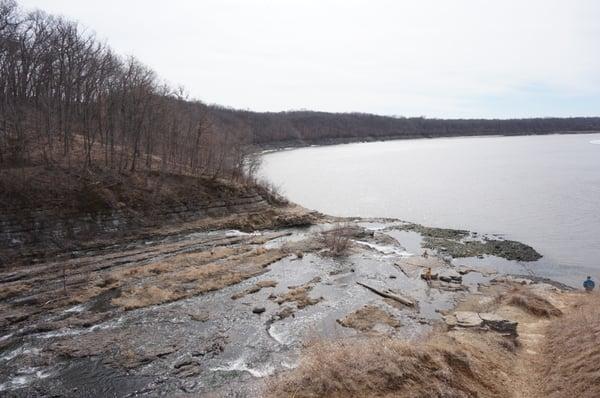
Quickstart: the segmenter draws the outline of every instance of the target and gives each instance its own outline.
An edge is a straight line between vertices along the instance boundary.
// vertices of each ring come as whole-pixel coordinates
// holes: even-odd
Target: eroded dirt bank
[[[513,335],[512,322],[520,322],[519,316],[502,311],[516,306],[495,298],[532,280],[505,278],[488,265],[496,255],[513,262],[535,260],[539,255],[530,247],[514,242],[463,231],[428,228],[395,220],[335,220],[295,207],[286,207],[264,220],[259,214],[245,214],[150,231],[141,238],[97,246],[31,264],[16,264],[0,273],[1,294],[0,343],[0,391],[7,396],[174,396],[242,396],[287,395],[286,387],[269,387],[290,369],[302,369],[302,352],[307,343],[341,338],[356,339],[372,335],[408,342],[420,341],[436,330],[450,328],[457,338],[472,339],[467,333],[487,332]],[[537,283],[543,293],[561,294],[563,286]],[[469,267],[463,266],[461,256],[470,256]],[[431,281],[422,277],[431,267]],[[481,308],[491,301],[497,307]],[[245,226],[245,232],[229,227]]]

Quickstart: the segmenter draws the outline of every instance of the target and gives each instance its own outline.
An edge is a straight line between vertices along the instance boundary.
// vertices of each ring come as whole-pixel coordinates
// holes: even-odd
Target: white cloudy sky
[[[600,116],[600,0],[405,0],[293,0],[21,0],[20,4],[27,9],[38,8],[78,20],[121,53],[135,55],[171,83],[184,85],[192,96],[207,102],[260,111],[307,109],[330,111],[357,111],[406,116],[455,117]]]

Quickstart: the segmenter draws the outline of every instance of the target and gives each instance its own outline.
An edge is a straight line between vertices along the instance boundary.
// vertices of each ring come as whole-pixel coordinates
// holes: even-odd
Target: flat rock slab
[[[454,318],[455,316],[457,322],[456,325],[462,327],[478,327],[483,325],[483,321],[480,317],[478,313],[469,311],[458,311],[454,313]]]
[[[517,336],[517,330],[518,322],[506,319],[494,313],[479,313],[480,318],[483,320],[483,324],[493,330],[497,331],[501,333],[505,333],[509,334],[513,336]]]
[[[518,322],[507,319],[494,313],[480,313],[469,311],[457,311],[452,314],[444,316],[443,318],[446,324],[451,327],[476,328],[485,328],[513,336],[517,336],[517,330]]]

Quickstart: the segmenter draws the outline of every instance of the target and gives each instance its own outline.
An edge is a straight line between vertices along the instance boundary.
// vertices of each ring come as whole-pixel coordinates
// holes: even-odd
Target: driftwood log
[[[388,289],[382,290],[373,287],[361,282],[357,281],[356,283],[381,296],[385,298],[388,298],[401,303],[407,306],[411,306],[412,308],[416,304],[411,300],[407,298],[401,296],[395,293]]]

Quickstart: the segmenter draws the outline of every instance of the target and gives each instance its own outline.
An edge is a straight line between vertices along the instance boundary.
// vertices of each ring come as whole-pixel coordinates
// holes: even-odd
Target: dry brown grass
[[[8,285],[2,286],[2,289],[0,291],[0,300],[4,300],[22,294],[31,290],[31,285],[26,283],[16,283]]]
[[[274,301],[280,305],[287,302],[292,302],[296,303],[297,308],[301,309],[307,306],[314,305],[320,302],[323,298],[311,298],[308,293],[312,290],[312,286],[301,286],[289,290],[285,293],[279,296]]]
[[[410,344],[398,339],[374,337],[357,340],[349,339],[331,342],[320,342],[311,346],[305,351],[297,368],[281,375],[267,383],[266,396],[271,397],[287,397],[304,398],[327,397],[335,398],[372,397],[510,397],[508,385],[508,364],[514,355],[500,346],[501,337],[493,334],[479,339],[457,337],[437,336],[427,342]]]
[[[277,296],[271,296],[270,298],[280,305],[288,302],[296,304],[297,309],[301,309],[308,306],[315,305],[324,299],[322,297],[316,298],[312,298],[308,295],[316,283],[320,282],[320,277],[316,277],[300,286],[290,286],[288,291]]]
[[[507,293],[505,297],[505,303],[521,308],[534,316],[547,317],[559,316],[563,313],[546,299],[537,295],[527,288],[517,287]]]
[[[182,298],[184,294],[175,291],[171,288],[163,288],[156,286],[143,286],[128,289],[122,293],[119,297],[112,299],[112,303],[121,307],[127,310],[149,306],[172,301]]]
[[[109,274],[99,280],[96,284],[97,287],[99,287],[103,288],[112,286],[116,285],[119,281],[114,275],[110,274]]]
[[[66,294],[61,291],[60,293],[64,295],[64,304],[79,304],[87,302],[94,297],[98,295],[108,289],[101,288],[93,285],[89,285],[85,288],[81,288],[76,290],[72,290],[68,288]]]
[[[342,326],[356,329],[365,332],[372,330],[379,324],[387,325],[393,328],[397,328],[401,326],[401,323],[386,311],[374,305],[366,305],[338,321]]]
[[[276,249],[262,252],[248,251],[219,262],[205,263],[206,257],[196,254],[179,255],[165,261],[158,266],[154,265],[143,266],[128,270],[128,276],[141,276],[142,285],[124,289],[119,297],[111,300],[113,304],[129,310],[186,298],[223,288],[264,273],[268,265],[284,257],[285,253]],[[155,272],[156,269],[161,269],[159,273]],[[272,281],[265,284],[272,285]]]
[[[128,310],[169,302],[220,289],[227,286],[235,284],[264,272],[263,268],[256,268],[237,270],[225,264],[208,264],[200,267],[188,269],[161,281],[163,287],[158,287],[150,283],[137,287],[130,288],[123,291],[119,297],[112,299],[112,303]],[[194,282],[192,286],[183,287],[183,284]]]
[[[551,398],[573,397],[582,398],[595,398],[600,397],[600,294],[585,294],[576,302],[574,310],[567,312],[564,316],[553,321],[549,326],[547,332],[547,341],[544,353],[544,366],[543,373],[544,396]]]
[[[168,274],[180,271],[183,269],[193,269],[195,267],[224,259],[232,258],[236,258],[241,255],[250,254],[250,249],[235,247],[217,247],[213,249],[199,252],[180,254],[159,262],[132,266],[113,272],[108,278],[119,280],[129,279],[133,277],[142,278],[160,275],[167,277]]]

